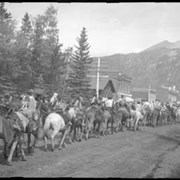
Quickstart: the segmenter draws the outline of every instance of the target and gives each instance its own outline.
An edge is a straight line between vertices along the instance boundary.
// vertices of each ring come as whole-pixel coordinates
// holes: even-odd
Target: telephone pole
[[[148,102],[150,102],[151,96],[151,85],[149,83],[148,92]]]
[[[99,96],[99,83],[100,71],[99,73],[100,69],[100,58],[98,58],[98,62],[97,71],[97,75],[96,88],[96,95],[98,99]]]
[[[99,98],[99,89],[100,77],[107,77],[105,78],[110,77],[108,75],[102,76],[100,76],[100,67],[101,63],[100,62],[100,58],[98,58],[97,71],[97,72],[96,76],[92,75],[89,75],[89,77],[96,77],[96,97]]]

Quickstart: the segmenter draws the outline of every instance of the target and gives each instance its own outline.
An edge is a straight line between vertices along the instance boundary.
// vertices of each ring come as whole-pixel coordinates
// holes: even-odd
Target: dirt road
[[[49,151],[45,153],[44,148],[42,140],[38,143],[34,153],[30,155],[27,155],[27,161],[14,161],[12,166],[3,165],[2,156],[0,159],[0,177],[110,177],[133,178],[141,178],[146,177],[155,178],[176,177],[180,176],[178,172],[180,168],[180,123],[172,125],[166,125],[154,128],[150,127],[142,127],[139,131],[135,132],[126,130],[125,132],[119,132],[119,133],[99,138],[92,138],[87,141],[83,140],[82,142],[76,142],[60,150],[57,149],[53,152]],[[2,151],[2,146],[0,146],[0,151]]]

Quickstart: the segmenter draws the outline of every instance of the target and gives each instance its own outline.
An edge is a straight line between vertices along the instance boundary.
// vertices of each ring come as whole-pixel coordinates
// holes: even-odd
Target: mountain
[[[176,85],[177,89],[180,90],[180,41],[174,42],[174,43],[167,41],[163,41],[143,51],[138,53],[122,54],[116,54],[109,56],[100,57],[101,59],[101,70],[105,65],[106,70],[117,71],[128,74],[132,79],[132,87],[147,87],[150,83],[152,88],[159,89],[163,86],[171,86]]]
[[[151,51],[151,50],[164,48],[169,49],[173,49],[180,48],[180,41],[175,42],[173,43],[166,40],[164,41],[163,41],[145,50],[146,51]]]

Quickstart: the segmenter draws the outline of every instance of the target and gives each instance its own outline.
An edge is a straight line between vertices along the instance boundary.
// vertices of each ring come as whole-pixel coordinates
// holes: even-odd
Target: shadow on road
[[[157,138],[162,139],[167,141],[171,141],[172,143],[172,141],[178,144],[179,146],[180,144],[180,136],[179,134],[179,139],[172,137],[170,137],[162,135],[157,135]]]

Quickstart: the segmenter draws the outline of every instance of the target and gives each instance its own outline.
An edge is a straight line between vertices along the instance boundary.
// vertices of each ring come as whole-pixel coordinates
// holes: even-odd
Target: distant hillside
[[[180,48],[180,41],[179,41],[172,43],[166,40],[164,41],[163,41],[145,50],[146,51],[156,50],[159,49],[163,48],[172,49]]]
[[[175,85],[180,91],[180,41],[173,43],[167,41],[163,41],[139,53],[123,54],[117,54],[109,56],[101,57],[101,65],[103,70],[103,66],[106,66],[106,70],[120,71],[124,73],[129,74],[132,78],[132,85],[142,87],[148,87],[148,84],[151,84],[153,88],[160,88],[163,84],[168,86]]]

